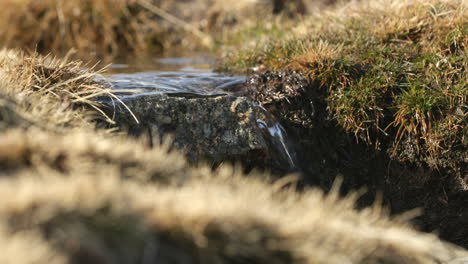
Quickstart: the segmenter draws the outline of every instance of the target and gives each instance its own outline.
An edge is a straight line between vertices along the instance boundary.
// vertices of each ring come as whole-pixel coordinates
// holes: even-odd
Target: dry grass
[[[48,52],[52,51],[66,53],[69,49],[74,48],[79,52],[89,56],[93,53],[114,55],[127,51],[141,52],[147,49],[145,34],[155,23],[150,18],[150,13],[141,9],[135,0],[75,0],[71,1],[55,0],[36,1],[32,0],[2,0],[0,3],[3,8],[0,12],[0,34],[1,44],[7,47],[36,49],[41,52]]]
[[[44,55],[50,52],[57,54],[65,54],[70,50],[75,50],[80,58],[93,59],[119,56],[123,57],[136,54],[142,55],[149,51],[159,52],[168,50],[173,52],[175,48],[194,49],[213,49],[215,45],[214,39],[219,38],[237,26],[251,20],[258,20],[258,14],[272,15],[271,0],[241,0],[237,1],[215,0],[192,0],[186,1],[152,0],[48,0],[41,1],[29,0],[1,0],[0,4],[3,8],[0,12],[0,47],[28,49],[37,51]]]
[[[28,56],[22,53],[3,49],[0,53],[0,113],[2,113],[0,120],[10,120],[10,125],[27,126],[33,124],[55,129],[61,129],[69,127],[87,126],[92,119],[105,119],[98,108],[99,104],[94,99],[100,96],[110,95],[109,89],[94,80],[100,74],[84,69],[80,62],[68,62],[64,60],[59,60],[49,56],[43,57],[36,55]]]

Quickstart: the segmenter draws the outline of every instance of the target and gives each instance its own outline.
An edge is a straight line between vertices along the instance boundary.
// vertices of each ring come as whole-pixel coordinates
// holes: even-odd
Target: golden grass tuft
[[[320,65],[324,66],[328,62],[332,60],[337,59],[341,52],[343,48],[343,44],[331,44],[326,41],[319,40],[317,44],[312,46],[304,45],[303,50],[304,48],[304,53],[295,57],[294,60],[289,67],[296,68],[294,67],[302,68],[306,65],[312,66],[313,65]]]
[[[0,113],[6,113],[1,119],[7,119],[19,126],[35,124],[40,126],[57,129],[62,129],[67,127],[88,126],[90,119],[107,119],[98,107],[99,105],[95,99],[100,96],[112,96],[108,88],[95,80],[100,73],[85,69],[81,63],[76,61],[70,62],[59,60],[50,56],[43,57],[36,54],[28,56],[20,52],[5,50],[1,50],[0,55]],[[17,117],[9,117],[10,113]]]

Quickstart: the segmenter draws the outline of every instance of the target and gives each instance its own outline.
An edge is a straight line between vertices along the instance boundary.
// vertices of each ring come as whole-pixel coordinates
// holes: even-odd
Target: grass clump
[[[327,94],[326,101],[328,108],[340,126],[368,143],[380,148],[384,144],[394,157],[398,156],[402,160],[417,161],[424,160],[435,167],[446,167],[453,154],[466,156],[466,108],[468,73],[467,51],[468,41],[468,7],[464,1],[455,0],[441,1],[374,1],[352,2],[321,17],[312,17],[301,23],[301,27],[308,27],[308,37],[293,37],[277,40],[268,45],[256,49],[243,51],[226,59],[222,70],[238,70],[247,66],[277,70],[284,68],[302,71]],[[410,153],[401,146],[411,144],[415,152]]]
[[[0,53],[0,106],[1,112],[0,120],[5,121],[10,120],[9,126],[27,127],[33,124],[45,128],[58,130],[75,127],[84,127],[89,126],[89,121],[95,119],[109,119],[102,115],[99,109],[99,104],[95,99],[100,96],[110,95],[108,88],[95,80],[99,73],[84,69],[82,63],[76,61],[70,62],[49,57],[44,57],[37,55],[28,56],[20,52],[3,50]]]

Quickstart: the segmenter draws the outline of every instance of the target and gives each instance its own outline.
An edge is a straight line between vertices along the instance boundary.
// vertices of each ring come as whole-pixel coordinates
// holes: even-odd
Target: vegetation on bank
[[[283,30],[291,32],[303,32],[272,40],[267,44],[232,53],[224,58],[220,70],[243,71],[247,69],[274,70],[292,69],[303,72],[327,95],[326,100],[328,108],[340,126],[368,143],[380,148],[382,144],[389,144],[388,148],[391,155],[407,161],[425,161],[434,168],[457,167],[467,159],[467,131],[468,59],[468,7],[465,1],[456,0],[408,1],[373,1],[351,2],[321,16],[313,16]]]
[[[2,51],[0,55],[0,185],[0,241],[3,250],[0,258],[2,263],[134,263],[140,261],[226,263],[245,261],[257,263],[378,263],[385,261],[392,263],[438,263],[465,256],[467,252],[441,241],[434,234],[423,234],[413,230],[406,222],[405,217],[390,217],[379,205],[359,211],[354,208],[356,198],[354,194],[342,199],[335,190],[327,195],[316,189],[298,193],[286,187],[290,181],[271,182],[266,175],[253,174],[246,177],[231,167],[223,167],[214,172],[208,167],[191,167],[179,153],[169,152],[166,145],[150,148],[144,139],[137,141],[96,127],[96,119],[112,122],[100,112],[96,98],[103,95],[111,96],[109,90],[103,85],[94,81],[95,73],[82,69],[77,62],[69,62],[36,55],[25,56],[18,52]]]

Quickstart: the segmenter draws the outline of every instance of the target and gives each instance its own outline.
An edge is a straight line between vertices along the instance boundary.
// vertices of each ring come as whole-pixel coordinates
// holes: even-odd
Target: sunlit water
[[[110,65],[110,73],[106,75],[117,95],[122,96],[163,93],[189,93],[204,96],[223,94],[232,94],[246,80],[246,76],[236,76],[216,73],[211,70],[213,61],[209,58],[205,57],[197,57],[195,58],[171,58],[155,59],[152,64],[145,61],[140,64],[129,63],[131,64],[118,63]],[[265,133],[269,142],[273,144],[278,153],[276,153],[290,170],[296,170],[297,168],[294,151],[289,143],[285,130],[271,115],[267,113],[267,120],[257,120],[258,125]]]
[[[224,93],[230,93],[236,87],[240,86],[245,80],[245,76],[235,76],[215,73],[211,70],[213,61],[208,57],[197,57],[193,58],[170,58],[154,59],[152,64],[145,60],[140,64],[133,63],[129,64],[118,63],[110,65],[110,72],[107,76],[111,81],[113,89],[126,93],[190,93],[202,95],[210,95]]]
[[[245,77],[239,76],[231,76],[219,74],[211,72],[184,72],[180,71],[168,72],[160,72],[155,71],[151,72],[144,72],[124,74],[125,73],[109,75],[111,82],[115,90],[124,90],[133,89],[134,92],[145,93],[150,92],[173,93],[191,93],[203,95],[209,95],[223,93],[228,93],[231,88],[238,86],[244,82]]]

